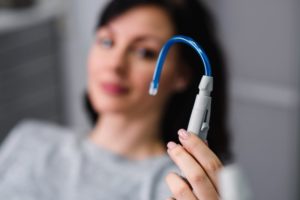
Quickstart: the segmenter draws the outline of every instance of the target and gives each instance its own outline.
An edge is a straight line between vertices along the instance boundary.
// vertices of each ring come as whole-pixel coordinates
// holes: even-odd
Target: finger
[[[167,175],[166,180],[167,183],[172,193],[176,200],[197,200],[197,198],[196,198],[188,184],[177,175],[175,173],[171,173]],[[174,200],[174,198],[170,198],[172,199]]]
[[[217,188],[218,172],[222,166],[221,162],[218,158],[212,151],[205,142],[202,141],[199,137],[194,134],[189,133],[182,129],[178,131],[179,139],[184,148],[196,159],[205,171],[213,183],[217,191]]]
[[[218,195],[213,184],[205,172],[199,164],[182,146],[177,144],[173,142],[169,142],[167,146],[168,146],[168,152],[171,158],[176,164],[180,169],[186,177],[187,180],[190,184],[193,189],[193,191],[198,198],[207,200],[212,199],[214,200],[218,198]]]

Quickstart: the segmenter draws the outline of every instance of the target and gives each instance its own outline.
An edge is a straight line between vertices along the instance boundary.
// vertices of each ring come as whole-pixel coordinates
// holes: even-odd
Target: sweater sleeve
[[[0,148],[0,199],[4,199],[8,200],[19,199],[28,200],[35,199],[36,192],[35,189],[35,172],[34,168],[36,160],[38,155],[39,149],[40,144],[36,144],[38,140],[35,137],[38,130],[36,126],[35,122],[26,121],[21,123],[15,127],[4,141]]]

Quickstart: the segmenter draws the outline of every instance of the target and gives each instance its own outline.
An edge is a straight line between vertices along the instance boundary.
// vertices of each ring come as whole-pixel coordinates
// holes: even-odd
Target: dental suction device
[[[177,35],[168,40],[163,47],[160,52],[157,62],[155,70],[153,75],[153,79],[150,86],[149,93],[151,95],[156,95],[158,91],[160,77],[164,62],[166,58],[168,52],[172,45],[176,43],[181,43],[186,44],[192,47],[198,54],[201,58],[204,66],[205,75],[203,75],[199,85],[199,92],[196,97],[193,109],[190,118],[188,126],[187,131],[195,134],[199,136],[202,140],[206,141],[207,135],[209,128],[209,123],[211,111],[211,97],[210,95],[213,89],[213,78],[211,74],[211,68],[208,57],[202,48],[192,38],[180,35]]]
[[[211,111],[211,97],[210,95],[213,89],[213,79],[211,73],[211,67],[208,58],[206,54],[200,46],[192,38],[184,36],[178,35],[168,40],[161,50],[158,59],[149,91],[149,95],[156,95],[158,91],[159,82],[163,64],[166,58],[167,54],[171,46],[175,43],[181,43],[186,44],[192,47],[198,54],[202,59],[205,71],[205,75],[203,75],[199,85],[199,92],[196,96],[193,109],[190,118],[188,126],[187,131],[198,135],[202,140],[206,141],[208,131],[209,127],[209,123]],[[231,164],[223,167],[218,176],[220,184],[220,195],[222,198],[222,200],[252,200],[251,192],[243,175],[240,170],[239,166],[235,164]]]

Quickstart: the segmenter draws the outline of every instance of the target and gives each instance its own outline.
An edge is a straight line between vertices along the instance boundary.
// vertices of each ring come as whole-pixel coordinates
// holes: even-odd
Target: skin
[[[173,142],[168,142],[168,153],[171,158],[180,169],[186,178],[186,182],[178,175],[174,173],[170,173],[166,178],[166,181],[170,188],[172,192],[175,199],[180,200],[192,200],[197,199],[214,200],[219,199],[218,191],[217,176],[219,170],[222,166],[221,162],[218,158],[209,148],[206,143],[193,134],[189,133],[181,128],[178,132],[179,139],[181,144],[177,144]]]
[[[171,49],[166,60],[161,78],[159,91],[156,96],[149,96],[148,91],[158,54],[164,43],[175,33],[173,25],[165,11],[156,6],[139,6],[128,11],[108,23],[97,31],[95,41],[91,48],[88,60],[88,92],[93,108],[101,115],[90,135],[90,140],[96,144],[115,153],[131,159],[142,160],[157,155],[166,154],[166,149],[161,140],[159,123],[166,103],[172,94],[185,89],[188,83],[188,76],[184,76],[182,72],[183,63],[179,58],[176,47]],[[172,173],[166,177],[166,181],[175,199],[218,199],[216,176],[217,171],[221,167],[221,163],[217,157],[208,147],[205,143],[195,136],[181,130],[179,138],[182,144],[168,143],[167,152],[186,177],[189,184],[177,175]]]

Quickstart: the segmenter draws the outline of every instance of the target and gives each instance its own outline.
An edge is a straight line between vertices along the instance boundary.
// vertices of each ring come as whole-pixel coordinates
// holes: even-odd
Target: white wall
[[[299,8],[299,3],[292,0],[253,0],[249,1],[243,0],[228,0],[219,2],[216,11],[220,21],[220,37],[225,45],[229,61],[230,83],[230,125],[234,139],[233,147],[238,162],[242,164],[249,178],[252,188],[255,193],[255,199],[296,199],[295,193],[297,189],[298,164],[299,124],[299,58],[299,27],[298,23],[299,15],[296,9]]]
[[[83,94],[86,88],[86,61],[90,45],[93,39],[96,19],[102,7],[108,1],[91,0],[87,1],[75,0],[66,0],[65,3],[66,17],[65,21],[66,29],[65,40],[66,44],[65,53],[66,78],[65,82],[67,90],[66,91],[66,101],[67,123],[72,127],[83,130],[89,128],[89,125],[83,105]]]

